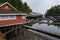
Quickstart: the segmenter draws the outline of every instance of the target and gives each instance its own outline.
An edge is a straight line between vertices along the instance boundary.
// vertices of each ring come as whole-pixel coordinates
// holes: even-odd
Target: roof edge
[[[20,12],[15,8],[10,4],[11,3],[6,2],[2,4],[1,3],[0,7],[5,6],[3,5],[7,4],[12,7],[15,11]]]
[[[28,15],[26,14],[22,14],[24,13],[20,14],[16,13],[18,14],[0,14],[1,15]]]

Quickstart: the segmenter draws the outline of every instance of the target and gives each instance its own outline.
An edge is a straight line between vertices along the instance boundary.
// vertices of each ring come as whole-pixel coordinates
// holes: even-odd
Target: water
[[[49,40],[60,40],[59,38],[56,38],[43,33],[38,32],[33,30],[28,29],[28,30],[41,36]]]
[[[60,27],[53,25],[43,24],[45,23],[41,24],[37,23],[35,24],[33,24],[32,27],[34,27],[38,29],[45,30],[51,32],[53,32],[57,34],[60,34]]]
[[[60,35],[60,25],[56,25],[52,24],[51,25],[43,23],[42,24],[36,23],[32,25],[32,27],[43,30],[49,32],[54,33]],[[53,40],[60,40],[60,39],[54,37],[41,33],[31,30],[28,31],[32,31],[34,33],[38,33],[36,34],[42,35]]]

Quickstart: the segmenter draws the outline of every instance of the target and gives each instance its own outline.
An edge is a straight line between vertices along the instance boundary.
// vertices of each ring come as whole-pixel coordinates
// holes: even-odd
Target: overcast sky
[[[60,0],[22,0],[23,2],[27,2],[30,7],[33,11],[34,12],[38,12],[42,14],[46,14],[45,13],[47,10],[48,9],[55,5],[60,5]]]

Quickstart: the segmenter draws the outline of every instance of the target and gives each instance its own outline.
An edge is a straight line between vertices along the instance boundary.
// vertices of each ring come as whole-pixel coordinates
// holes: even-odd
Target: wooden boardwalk
[[[60,38],[60,34],[54,33],[55,32],[51,32],[44,30],[39,29],[29,26],[25,26],[25,28],[37,31],[48,35],[58,38]]]

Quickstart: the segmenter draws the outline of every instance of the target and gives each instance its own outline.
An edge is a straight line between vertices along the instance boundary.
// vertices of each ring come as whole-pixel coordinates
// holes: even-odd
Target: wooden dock
[[[51,32],[44,30],[39,29],[29,26],[24,26],[24,28],[25,28],[37,31],[41,33],[43,33],[54,37],[59,38],[60,38],[60,34],[54,33],[55,32]]]

